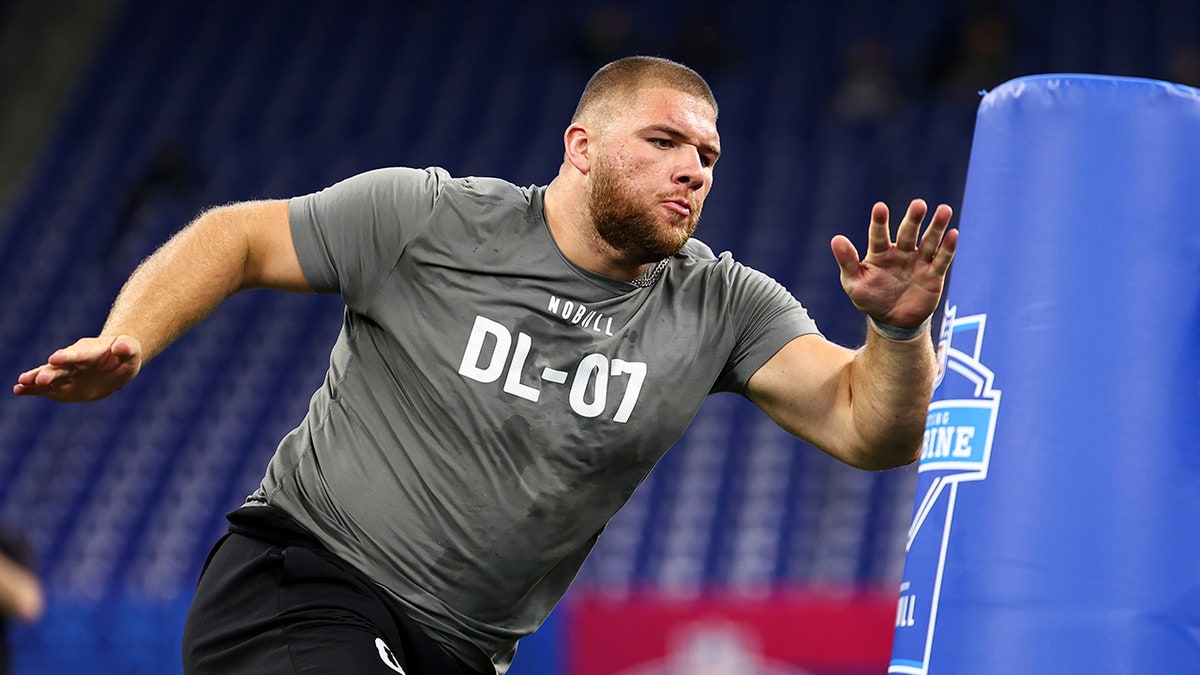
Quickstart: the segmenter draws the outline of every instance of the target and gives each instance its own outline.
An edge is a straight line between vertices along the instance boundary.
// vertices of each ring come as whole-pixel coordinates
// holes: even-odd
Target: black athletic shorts
[[[204,565],[183,633],[183,670],[190,675],[286,674],[479,675],[448,654],[401,611],[400,607],[378,586],[325,548],[281,510],[266,506],[243,507],[229,514],[230,532],[217,542]]]

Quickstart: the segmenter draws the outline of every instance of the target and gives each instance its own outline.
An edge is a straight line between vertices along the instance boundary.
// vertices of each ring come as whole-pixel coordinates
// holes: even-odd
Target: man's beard
[[[681,220],[678,227],[668,227],[656,210],[657,203],[639,204],[617,179],[616,173],[606,163],[596,162],[592,168],[592,184],[588,205],[597,233],[602,240],[622,256],[628,263],[645,264],[657,262],[678,252],[695,230],[700,216],[699,206],[692,202],[692,212]]]

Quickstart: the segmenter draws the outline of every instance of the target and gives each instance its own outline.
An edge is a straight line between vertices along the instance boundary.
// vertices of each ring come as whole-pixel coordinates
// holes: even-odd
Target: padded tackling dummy
[[[901,584],[890,673],[921,674],[1200,673],[1200,90],[1152,80],[1082,75],[1040,75],[1010,81],[984,96],[979,108],[960,221],[961,237],[940,331],[938,379],[927,422],[904,577]]]

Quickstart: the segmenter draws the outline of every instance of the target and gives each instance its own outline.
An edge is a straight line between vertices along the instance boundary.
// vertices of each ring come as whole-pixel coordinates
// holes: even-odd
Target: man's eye
[[[673,146],[673,142],[670,139],[654,138],[649,141],[658,147],[665,149]]]

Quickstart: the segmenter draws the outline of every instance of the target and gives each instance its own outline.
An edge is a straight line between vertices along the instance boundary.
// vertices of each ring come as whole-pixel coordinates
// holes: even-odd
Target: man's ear
[[[568,127],[564,133],[565,159],[581,173],[586,175],[590,170],[593,159],[591,154],[593,150],[592,143],[593,131],[585,125],[574,123]]]

